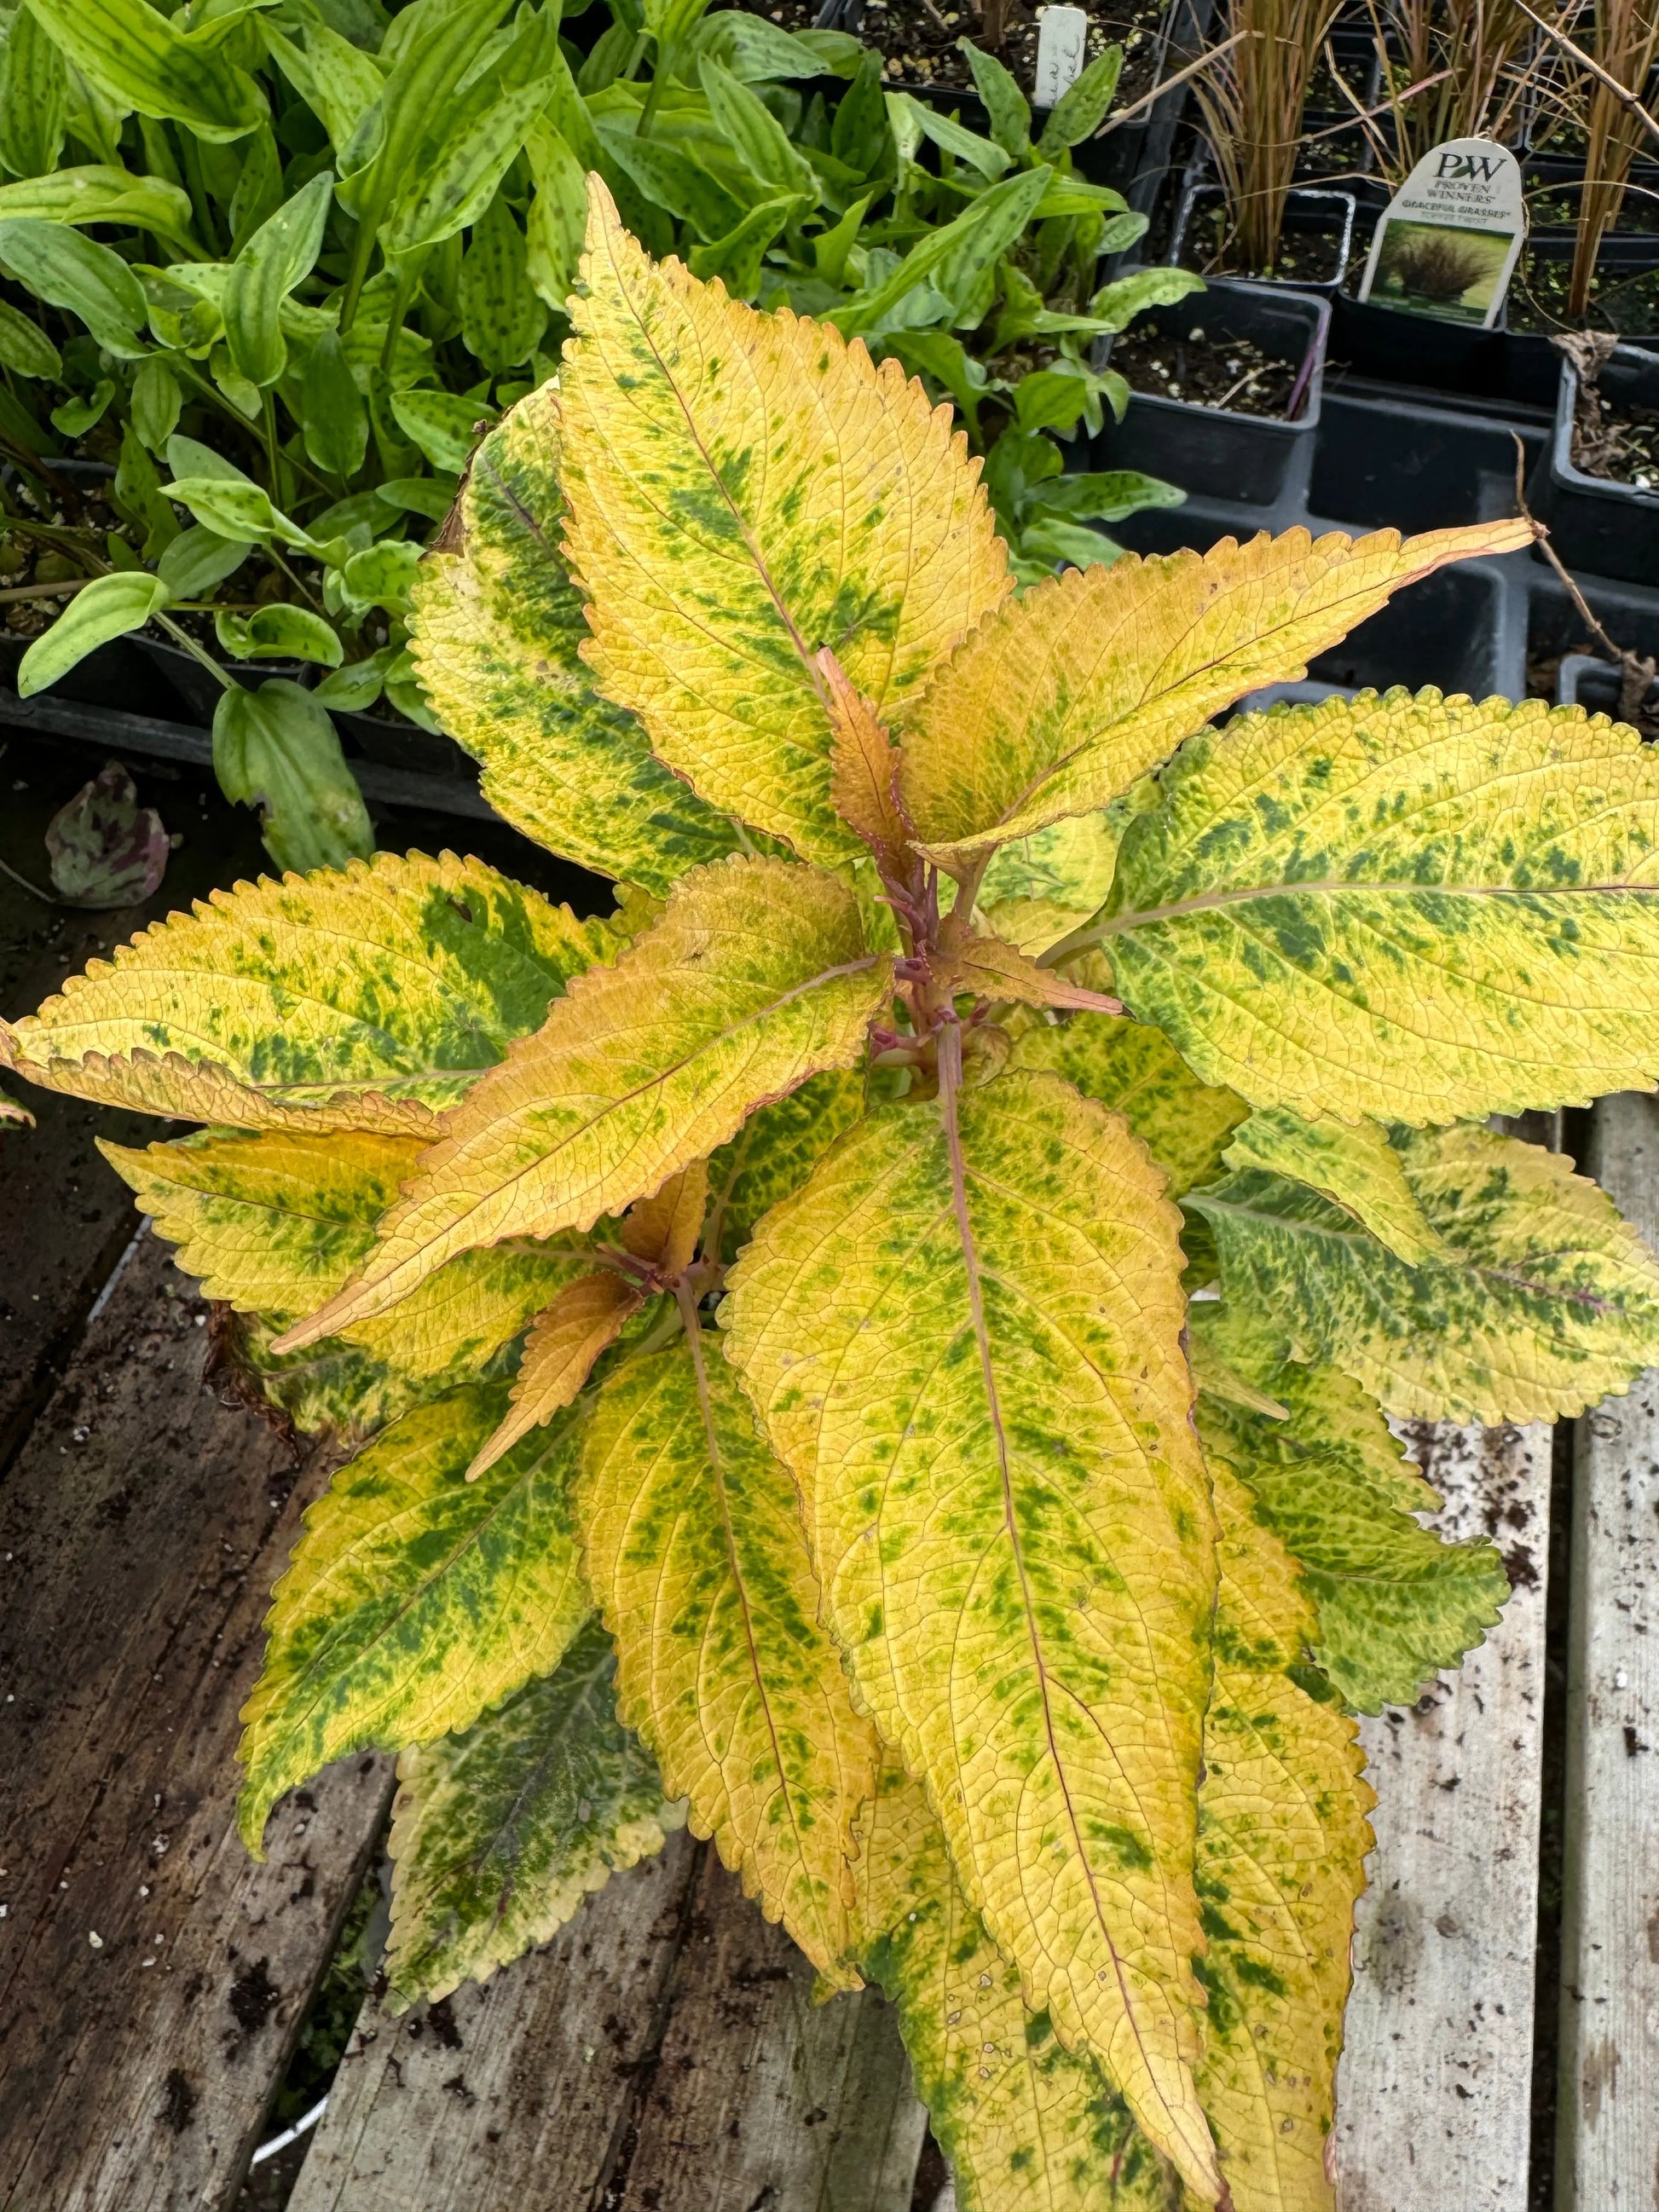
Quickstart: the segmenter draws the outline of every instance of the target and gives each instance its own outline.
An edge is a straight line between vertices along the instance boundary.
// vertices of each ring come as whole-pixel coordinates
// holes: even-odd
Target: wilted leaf
[[[167,834],[155,809],[137,806],[136,788],[125,766],[111,762],[52,817],[45,834],[52,883],[60,895],[71,904],[99,910],[137,904],[150,897],[161,884],[170,848]]]

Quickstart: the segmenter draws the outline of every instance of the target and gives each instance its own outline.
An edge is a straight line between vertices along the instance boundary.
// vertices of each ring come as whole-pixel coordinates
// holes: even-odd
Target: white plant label
[[[1039,40],[1036,66],[1033,106],[1051,109],[1081,74],[1085,64],[1089,17],[1084,9],[1068,5],[1051,5],[1038,11]]]
[[[1415,314],[1489,329],[1498,319],[1526,236],[1526,215],[1520,166],[1512,152],[1480,137],[1448,141],[1421,158],[1377,223],[1358,297]]]

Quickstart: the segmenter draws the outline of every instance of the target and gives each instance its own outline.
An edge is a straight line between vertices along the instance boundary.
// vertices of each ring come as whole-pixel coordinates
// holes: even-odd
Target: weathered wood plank
[[[1557,2212],[1650,2212],[1659,2197],[1659,1373],[1649,1371],[1628,1396],[1610,1400],[1578,1425],[1576,1464],[1570,1618]],[[1653,1247],[1659,1249],[1659,1103],[1650,1095],[1626,1094],[1601,1101],[1592,1123],[1589,1168]]]
[[[232,1831],[238,1710],[252,1684],[270,1588],[327,1472],[320,1463],[296,1474],[290,1451],[260,1423],[201,1388],[206,1311],[159,1245],[139,1243],[0,1492],[0,1565],[6,1599],[0,1626],[0,2204],[24,2212],[173,2212],[228,2202],[377,1826],[389,1787],[383,1763],[358,1761],[282,1808],[264,1866],[251,1865]]]
[[[1456,1675],[1440,1679],[1409,1712],[1395,1710],[1361,1728],[1371,1780],[1379,1795],[1368,1890],[1359,1909],[1334,2131],[1340,2212],[1515,2212],[1527,2202],[1551,1437],[1547,1428],[1468,1430],[1421,1424],[1409,1431],[1409,1446],[1446,1502],[1437,1525],[1451,1537],[1492,1534],[1504,1553],[1515,1589],[1500,1625]]]
[[[708,1850],[678,1836],[659,1859],[611,1881],[551,1945],[441,2004],[395,2021],[376,2004],[366,2008],[289,2212],[907,2212],[924,2129],[890,2011],[872,1994],[811,2006],[811,1970],[780,1931],[766,1923]]]
[[[636,2139],[611,2182],[607,2204],[618,2212],[663,2212],[683,2201],[687,2174],[696,2174],[698,2206],[721,2212],[908,2212],[927,2122],[915,2098],[894,2014],[873,1989],[814,2006],[812,1968],[781,1929],[765,1921],[709,1850],[706,1856],[694,1917],[677,1965],[666,2032],[635,2123]]]

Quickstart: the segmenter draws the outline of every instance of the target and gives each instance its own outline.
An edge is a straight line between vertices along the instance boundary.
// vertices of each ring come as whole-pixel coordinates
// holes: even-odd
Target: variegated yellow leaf
[[[865,1085],[862,1073],[838,1069],[811,1078],[787,1097],[763,1107],[749,1117],[736,1137],[715,1153],[709,1164],[711,1207],[708,1244],[715,1258],[730,1259],[749,1238],[758,1218],[805,1182],[818,1158],[864,1114]]]
[[[1199,1401],[1198,1420],[1206,1450],[1249,1485],[1261,1516],[1295,1560],[1317,1613],[1316,1632],[1305,1639],[1317,1665],[1350,1709],[1376,1713],[1387,1703],[1410,1704],[1438,1669],[1455,1666],[1495,1621],[1510,1589],[1500,1559],[1490,1542],[1445,1543],[1413,1516],[1439,1500],[1402,1460],[1376,1405],[1333,1370],[1267,1360],[1248,1369],[1255,1379],[1268,1383],[1285,1405],[1284,1417],[1272,1419],[1206,1393]],[[1195,1340],[1216,1310],[1194,1308]],[[1228,1345],[1227,1315],[1221,1313],[1216,1335]],[[1231,1350],[1250,1352],[1249,1331]]]
[[[1193,739],[1162,778],[1165,799],[1125,832],[1109,914],[1098,930],[1120,993],[1138,1017],[1162,1026],[1201,1078],[1235,1087],[1255,1105],[1413,1124],[1586,1102],[1603,1091],[1650,1085],[1659,1073],[1659,1028],[1650,1013],[1659,981],[1659,759],[1630,731],[1571,708],[1390,692],[1248,717]]]
[[[732,1137],[755,1105],[788,1092],[811,1073],[857,1060],[869,1021],[891,994],[889,962],[865,951],[854,896],[828,874],[781,862],[732,860],[695,871],[677,884],[662,916],[615,961],[580,977],[534,1037],[526,1040],[445,1119],[444,1134],[381,1227],[380,1243],[356,1283],[280,1340],[289,1350],[388,1310],[458,1252],[518,1235],[547,1237],[616,1212]]]
[[[287,1322],[345,1285],[374,1245],[375,1226],[424,1150],[419,1139],[361,1132],[211,1131],[138,1150],[100,1144],[164,1238],[179,1246],[179,1266],[201,1280],[205,1295],[274,1323]],[[478,1374],[573,1278],[592,1264],[574,1237],[556,1247],[520,1243],[464,1254],[426,1280],[415,1295],[386,1314],[354,1326],[349,1335],[368,1358],[346,1363],[364,1397],[359,1414],[372,1427],[414,1391],[427,1397]],[[301,1427],[316,1426],[315,1417],[289,1408]]]
[[[1364,1886],[1363,1861],[1373,1841],[1366,1816],[1376,1798],[1364,1780],[1355,1723],[1341,1713],[1330,1686],[1305,1663],[1315,1616],[1285,1547],[1256,1517],[1252,1498],[1222,1458],[1210,1461],[1219,1528],[1214,1686],[1206,1721],[1195,1874],[1210,1946],[1200,1971],[1208,1995],[1200,2081],[1236,2212],[1334,2212],[1325,2158],[1346,1996],[1354,1904]]]
[[[393,1867],[387,1958],[388,2009],[398,2014],[416,2001],[434,2002],[550,1939],[575,1914],[586,1895],[662,1848],[666,1833],[684,1826],[684,1805],[665,1799],[654,1760],[614,1712],[615,1651],[596,1619],[578,1631],[556,1668],[529,1681],[462,1731],[403,1751],[389,1846]]]
[[[1385,604],[1393,592],[1455,560],[1530,544],[1527,525],[1507,521],[1435,532],[1405,541],[1392,529],[1355,540],[1335,532],[1315,540],[1301,527],[1241,544],[1224,538],[1203,556],[1189,550],[1069,571],[1040,584],[987,621],[898,716],[904,755],[900,788],[924,849],[954,872],[1002,842],[1108,804],[1222,709],[1261,685],[1304,676],[1308,661]]]
[[[482,789],[497,811],[540,843],[576,861],[660,894],[686,869],[736,849],[735,830],[655,757],[635,717],[600,696],[579,655],[587,623],[558,550],[565,512],[560,477],[558,402],[550,385],[523,398],[477,448],[452,517],[416,576],[410,649],[424,689],[444,728],[483,763]]]
[[[248,1771],[238,1808],[241,1834],[256,1856],[270,1807],[286,1791],[338,1756],[372,1746],[392,1748],[459,1730],[526,1680],[554,1668],[590,1609],[566,1497],[576,1436],[574,1418],[526,1440],[476,1484],[465,1480],[466,1465],[506,1410],[505,1388],[483,1383],[449,1394],[404,1416],[339,1471],[329,1492],[306,1514],[306,1532],[275,1591],[264,1668],[243,1713],[242,1759]]]
[[[1013,1066],[1048,1069],[1063,1076],[1083,1092],[1124,1116],[1168,1177],[1168,1194],[1176,1198],[1218,1175],[1227,1142],[1249,1109],[1235,1091],[1200,1083],[1159,1030],[1132,1020],[1083,1013],[1060,1024],[1032,1026],[1015,1040]]]
[[[994,933],[1034,957],[1047,951],[1094,916],[1109,892],[1119,840],[1127,816],[1121,806],[1065,818],[1036,833],[1000,847],[991,859],[976,895],[977,910]]]
[[[587,246],[561,376],[568,557],[588,603],[588,659],[606,696],[640,716],[654,750],[713,806],[788,840],[805,857],[831,863],[851,856],[858,842],[831,805],[831,726],[815,655],[830,647],[854,687],[886,721],[925,680],[938,660],[1007,593],[1012,580],[964,436],[892,360],[873,366],[861,344],[785,311],[764,316],[692,277],[675,259],[654,266],[623,228],[603,185],[591,178]]]
[[[1400,1157],[1375,1121],[1348,1124],[1322,1118],[1309,1121],[1285,1107],[1258,1109],[1237,1130],[1223,1158],[1231,1170],[1258,1169],[1308,1184],[1354,1217],[1397,1258],[1410,1266],[1449,1255],[1443,1239],[1431,1228],[1407,1182]]]
[[[708,1162],[699,1159],[671,1178],[654,1193],[635,1202],[621,1225],[620,1240],[623,1250],[649,1267],[657,1283],[672,1288],[691,1262],[697,1247],[708,1206],[709,1182]]]
[[[536,1030],[573,975],[611,954],[617,941],[607,923],[579,920],[476,860],[382,854],[340,871],[238,885],[142,932],[108,961],[94,960],[33,1015],[0,1030],[0,1059],[37,1084],[96,1100],[231,1126],[430,1130],[432,1112],[453,1100],[518,1037]]]
[[[477,1479],[532,1430],[545,1424],[581,1391],[596,1362],[644,1303],[645,1291],[619,1273],[609,1271],[583,1274],[565,1287],[538,1319],[526,1342],[507,1417],[483,1445],[467,1469],[469,1481]]]
[[[1228,1300],[1253,1307],[1276,1326],[1282,1351],[1343,1368],[1397,1415],[1482,1422],[1547,1420],[1580,1412],[1659,1362],[1659,1265],[1598,1186],[1575,1175],[1566,1159],[1475,1126],[1405,1133],[1400,1150],[1407,1182],[1446,1247],[1446,1258],[1407,1267],[1346,1213],[1310,1188],[1251,1169],[1189,1199],[1215,1233]]]
[[[1194,1799],[1214,1575],[1207,1480],[1190,1424],[1176,1210],[1162,1198],[1163,1179],[1125,1125],[1048,1073],[1014,1073],[976,1086],[952,1097],[884,1108],[842,1139],[799,1193],[767,1218],[734,1271],[723,1314],[734,1359],[799,1486],[830,1620],[878,1727],[929,1790],[968,1896],[1068,2048],[1092,2046],[1146,2131],[1207,2204],[1220,2195],[1212,2147],[1193,2082],[1199,1996],[1190,1963],[1202,1947],[1191,1879]]]
[[[885,1754],[876,1799],[866,1810],[856,1869],[858,1959],[865,1972],[896,2005],[917,2090],[928,2107],[934,2137],[951,2165],[958,2212],[1181,2212],[1182,2188],[1173,2169],[1150,2148],[1091,2056],[1067,2051],[1046,2016],[1024,2006],[1018,1972],[998,1952],[957,1881],[940,1826],[922,1791],[891,1753]]]
[[[719,1346],[700,1337],[624,1360],[601,1385],[591,1415],[578,1496],[588,1575],[618,1650],[621,1713],[656,1751],[666,1790],[690,1798],[693,1832],[714,1837],[721,1856],[823,1973],[841,1987],[858,1984],[848,1969],[853,1820],[873,1786],[877,1744],[870,1724],[855,1715],[836,1648],[818,1623],[819,1599],[787,1472],[772,1457]]]

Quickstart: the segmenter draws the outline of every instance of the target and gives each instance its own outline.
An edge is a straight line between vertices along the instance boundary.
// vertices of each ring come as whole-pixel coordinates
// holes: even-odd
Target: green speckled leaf
[[[1030,955],[1038,954],[1077,927],[1100,908],[1109,892],[1124,815],[1115,808],[1069,817],[999,848],[992,858],[981,884],[976,902],[994,932]]]
[[[1434,692],[1371,694],[1242,719],[1193,739],[1164,775],[1164,804],[1138,816],[1125,836],[1103,940],[1120,995],[1138,1018],[1163,1026],[1200,1075],[1264,1106],[1418,1124],[1586,1103],[1602,1092],[1652,1085],[1659,1064],[1659,757],[1631,731],[1572,708],[1443,698]]]
[[[1311,1655],[1349,1708],[1375,1713],[1386,1703],[1408,1704],[1439,1668],[1455,1667],[1496,1620],[1510,1589],[1499,1556],[1490,1543],[1446,1544],[1412,1516],[1438,1501],[1402,1462],[1377,1408],[1331,1371],[1277,1361],[1251,1370],[1291,1409],[1285,1419],[1274,1420],[1206,1395],[1199,1401],[1199,1425],[1211,1458],[1224,1460],[1253,1492],[1264,1520],[1296,1559],[1317,1612],[1317,1632],[1308,1639]]]
[[[619,1710],[657,1753],[665,1788],[689,1798],[693,1832],[713,1836],[721,1856],[828,1978],[839,1986],[857,1985],[847,1968],[854,1819],[874,1785],[874,1731],[854,1713],[837,1653],[818,1621],[820,1601],[788,1474],[768,1449],[714,1335],[621,1363],[599,1389],[585,1446],[578,1498],[589,1577],[619,1652]]]
[[[1199,2085],[1217,2137],[1236,2212],[1335,2212],[1325,2161],[1350,1970],[1354,1905],[1364,1885],[1363,1862],[1374,1840],[1366,1817],[1376,1799],[1364,1779],[1356,1728],[1305,1661],[1315,1616],[1291,1559],[1223,1458],[1211,1455],[1219,1532],[1215,1682],[1204,1731],[1205,1778],[1200,1792],[1196,1878],[1210,1947],[1200,1970],[1208,1996]]]
[[[0,1030],[0,1058],[34,1082],[94,1100],[224,1124],[264,1127],[429,1129],[432,1112],[456,1100],[479,1073],[501,1060],[512,1040],[536,1030],[572,975],[611,956],[617,941],[608,923],[577,918],[476,860],[382,854],[340,871],[241,884],[143,931],[108,961],[94,960],[33,1015]]]
[[[1175,1209],[1162,1196],[1162,1179],[1125,1124],[1048,1072],[1019,1071],[960,1094],[958,1170],[947,1106],[938,1100],[882,1109],[841,1140],[800,1191],[768,1215],[733,1273],[723,1315],[732,1357],[799,1486],[830,1623],[847,1653],[860,1696],[938,1808],[964,1890],[1068,2048],[1093,2048],[1150,2138],[1214,2202],[1213,2151],[1193,2084],[1199,1996],[1189,1964],[1201,1947],[1191,1881],[1194,1793],[1214,1583],[1207,1478],[1190,1428]]]
[[[684,1805],[665,1800],[654,1760],[616,1716],[612,1686],[617,1665],[610,1638],[593,1619],[574,1636],[556,1668],[527,1682],[463,1730],[403,1751],[389,1850],[394,1864],[387,1958],[388,2007],[394,2014],[419,2001],[436,2001],[550,1939],[574,1915],[586,1894],[661,1849],[667,1832],[684,1825]]]
[[[736,1138],[711,1155],[708,1170],[711,1215],[719,1214],[720,1254],[730,1258],[749,1239],[762,1215],[803,1184],[819,1157],[863,1114],[866,1087],[861,1072],[832,1071],[809,1079],[799,1090],[750,1115]]]
[[[654,265],[623,229],[605,188],[592,177],[582,292],[570,304],[576,333],[560,369],[568,554],[587,603],[589,662],[605,696],[638,714],[655,751],[715,808],[787,840],[805,858],[831,864],[853,857],[858,842],[830,804],[831,726],[816,654],[831,648],[854,686],[884,719],[918,690],[939,659],[1008,592],[1012,580],[965,437],[893,361],[878,366],[829,326],[743,307],[670,259]]]
[[[1659,1267],[1608,1198],[1557,1154],[1465,1124],[1449,1129],[1400,1133],[1399,1147],[1407,1183],[1448,1249],[1448,1259],[1407,1267],[1350,1216],[1309,1188],[1251,1169],[1188,1199],[1215,1233],[1226,1297],[1270,1319],[1285,1353],[1341,1367],[1400,1417],[1522,1423],[1577,1413],[1659,1362]]]
[[[1249,1109],[1234,1091],[1202,1085],[1159,1030],[1126,1018],[1084,1012],[1052,1025],[1033,1025],[1017,1037],[1012,1058],[1014,1067],[1051,1068],[1091,1097],[1124,1116],[1168,1178],[1169,1194],[1177,1198],[1219,1173],[1225,1146]]]
[[[1310,1122],[1285,1107],[1258,1109],[1236,1132],[1223,1159],[1233,1170],[1258,1169],[1308,1184],[1354,1217],[1399,1259],[1411,1266],[1449,1256],[1443,1241],[1432,1229],[1406,1180],[1403,1167],[1385,1132],[1372,1121],[1349,1124],[1322,1118]]]
[[[951,2166],[958,2212],[1180,2212],[1183,2195],[1174,2171],[1146,2142],[1091,2056],[1066,2051],[1046,2016],[1024,2006],[1018,1972],[998,1952],[957,1882],[941,1829],[921,1788],[889,1753],[863,1824],[855,1912],[860,1966],[896,2006],[917,2091],[928,2107],[933,2134]]]
[[[485,1383],[455,1391],[399,1419],[338,1472],[328,1493],[306,1514],[306,1531],[274,1593],[264,1668],[243,1713],[242,1760],[248,1770],[237,1814],[243,1837],[257,1856],[268,1812],[279,1796],[339,1755],[371,1747],[394,1748],[464,1728],[521,1682],[555,1666],[592,1606],[582,1581],[566,1494],[576,1433],[574,1417],[534,1433],[473,1483],[465,1480],[469,1462],[507,1411],[507,1389]]]
[[[635,717],[600,696],[579,653],[588,627],[559,551],[565,511],[561,490],[558,404],[550,385],[521,400],[478,447],[451,520],[416,575],[410,652],[441,726],[483,763],[483,790],[498,811],[540,843],[580,863],[660,894],[687,868],[737,849],[738,833],[653,756]]]

